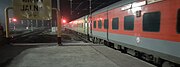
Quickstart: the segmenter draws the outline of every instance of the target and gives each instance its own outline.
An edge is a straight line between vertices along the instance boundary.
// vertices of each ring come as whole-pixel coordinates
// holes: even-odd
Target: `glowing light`
[[[64,23],[66,23],[66,20],[64,19],[61,21]]]
[[[82,23],[83,21],[84,20],[79,20],[79,23]]]
[[[17,22],[17,19],[16,18],[12,18],[13,23],[14,22]]]
[[[130,9],[132,4],[129,4],[124,6],[120,9],[122,10],[125,10]]]
[[[79,24],[81,21],[78,21]]]
[[[86,16],[85,19],[85,21],[88,21],[88,16]]]
[[[78,21],[74,21],[74,24],[77,24]]]
[[[132,8],[131,10],[134,15],[136,15],[136,11],[138,11],[142,10],[142,7],[134,7],[136,8]]]
[[[148,4],[159,2],[164,0],[147,0],[147,4]]]
[[[133,9],[135,7],[139,7],[145,5],[146,5],[146,1],[141,1],[143,2],[136,2],[132,4]]]

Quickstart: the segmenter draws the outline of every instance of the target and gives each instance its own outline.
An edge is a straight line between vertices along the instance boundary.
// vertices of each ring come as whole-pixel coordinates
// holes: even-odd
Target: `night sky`
[[[70,7],[70,0],[61,0],[61,10],[63,17],[69,21],[74,20],[85,15],[89,14],[89,0],[72,0],[72,8],[71,10]],[[114,3],[118,1],[121,1],[119,0],[92,0],[92,12],[93,12],[109,5]],[[71,15],[71,11],[72,9],[72,14]]]
[[[62,13],[61,13],[64,19],[67,19],[65,20],[70,21],[71,18],[70,15],[71,17],[70,13],[71,15],[70,10],[70,1],[68,0],[61,0],[61,6],[60,4],[61,8],[60,6],[61,10]]]

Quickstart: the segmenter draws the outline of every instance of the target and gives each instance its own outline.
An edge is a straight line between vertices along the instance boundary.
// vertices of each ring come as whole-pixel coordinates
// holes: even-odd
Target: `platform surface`
[[[28,49],[24,51],[19,55],[13,59],[8,67],[156,67],[152,65],[143,61],[122,53],[116,50],[110,48],[103,45],[93,44],[89,43],[83,44],[80,43],[76,44],[64,43],[63,46],[48,46],[33,48]]]

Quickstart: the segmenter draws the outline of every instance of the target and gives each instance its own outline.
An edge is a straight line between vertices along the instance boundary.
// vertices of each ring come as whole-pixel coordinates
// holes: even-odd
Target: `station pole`
[[[9,16],[7,15],[9,15],[8,11],[11,9],[13,9],[13,7],[8,7],[4,10],[5,14],[5,26],[6,30],[5,28],[6,32],[6,38],[7,38],[11,37],[9,35]]]
[[[90,20],[90,23],[88,23],[88,31],[89,31],[88,33],[88,39],[90,40],[89,32],[90,32],[90,35],[92,36],[92,13],[91,12],[92,11],[92,0],[89,0],[89,13],[91,14],[89,15],[90,19],[89,20]],[[90,26],[90,29],[89,29],[89,26]],[[90,25],[89,24],[90,24]],[[90,30],[90,31],[89,30]]]
[[[61,33],[62,35],[61,28],[61,15],[60,4],[60,0],[57,0],[57,38],[59,47],[61,44],[62,46],[61,41]]]

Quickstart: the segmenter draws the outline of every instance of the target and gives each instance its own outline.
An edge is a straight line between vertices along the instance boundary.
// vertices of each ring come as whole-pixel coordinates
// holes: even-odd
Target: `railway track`
[[[42,33],[47,31],[48,30],[37,30],[24,34],[17,36],[12,39],[11,40],[12,43],[45,43],[52,42],[56,42],[55,36],[44,34]]]

